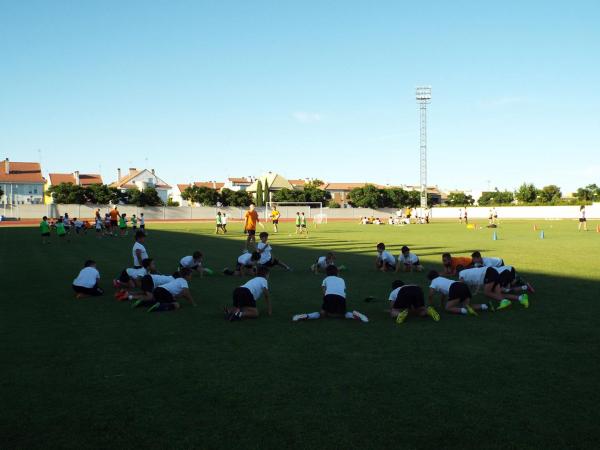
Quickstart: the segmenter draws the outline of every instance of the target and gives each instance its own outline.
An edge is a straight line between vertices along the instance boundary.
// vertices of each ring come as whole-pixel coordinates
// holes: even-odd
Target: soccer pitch
[[[132,238],[96,239],[94,234],[41,246],[37,227],[0,228],[2,289],[1,337],[2,361],[1,439],[3,448],[236,448],[240,449],[331,448],[387,449],[392,448],[597,448],[600,421],[598,384],[600,331],[597,320],[600,310],[600,235],[593,231],[578,233],[576,221],[538,221],[536,232],[532,222],[502,222],[494,241],[491,230],[469,230],[455,222],[400,227],[331,223],[312,229],[308,238],[293,235],[293,224],[286,223],[270,239],[274,255],[291,265],[292,273],[274,268],[269,279],[274,316],[231,323],[223,320],[222,307],[231,303],[231,292],[243,280],[221,275],[221,269],[233,266],[245,240],[239,224],[231,222],[227,236],[215,236],[212,223],[149,224],[146,247],[162,272],[174,272],[181,257],[200,249],[206,265],[217,273],[191,282],[197,308],[184,303],[180,311],[150,314],[113,299],[110,280],[131,263]],[[378,273],[374,268],[375,244],[383,241],[395,256],[406,243],[427,268],[440,268],[441,252],[465,255],[477,249],[485,255],[502,257],[536,286],[527,310],[516,304],[506,311],[464,317],[444,314],[440,322],[411,317],[399,326],[384,311],[392,281],[397,278],[427,288],[425,274]],[[337,253],[337,263],[347,265],[348,307],[366,313],[371,322],[328,319],[291,323],[292,314],[320,310],[322,276],[309,273],[309,265],[330,250]],[[76,300],[70,284],[88,257],[97,261],[106,296]],[[378,301],[364,303],[366,296],[374,296]]]

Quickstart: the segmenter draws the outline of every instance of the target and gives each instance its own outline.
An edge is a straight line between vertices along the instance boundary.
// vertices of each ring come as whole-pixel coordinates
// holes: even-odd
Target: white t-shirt
[[[395,265],[396,264],[396,260],[394,256],[390,253],[388,251],[384,250],[378,257],[378,259],[391,265]]]
[[[166,275],[154,274],[150,274],[151,277],[153,281],[154,286],[157,287],[162,286],[171,282],[175,280],[174,276]]]
[[[430,288],[439,293],[447,296],[449,294],[449,290],[451,286],[456,281],[439,276],[431,281]]]
[[[139,242],[135,242],[132,249],[133,261],[133,265],[136,266],[141,266],[142,264],[142,260],[148,258],[148,254],[144,246]],[[135,251],[139,249],[141,252],[141,258],[139,261],[138,259]]]
[[[221,220],[222,224],[225,225],[227,224],[227,216],[224,214],[223,213]]]
[[[97,218],[96,219],[95,228],[97,229],[101,229],[102,227],[102,223],[101,219]]]
[[[177,297],[181,294],[183,290],[188,288],[188,281],[184,278],[177,278],[161,286],[163,288],[172,294],[173,297]]]
[[[256,277],[246,282],[242,287],[249,289],[253,296],[254,300],[258,300],[262,295],[264,289],[268,289],[268,283],[266,278],[262,277]]]
[[[144,268],[138,268],[140,269],[132,268],[128,268],[127,267],[126,272],[130,277],[135,279],[140,278],[146,275],[148,271]]]
[[[346,289],[345,282],[342,278],[335,276],[328,276],[323,280],[322,285],[325,289],[325,295],[337,295],[346,298],[346,294],[345,289]]]
[[[391,302],[395,302],[402,288],[412,286],[416,286],[414,285],[406,285],[399,287],[390,292],[388,300]]]
[[[201,265],[201,263],[199,262],[194,261],[194,260],[193,256],[189,255],[191,256],[186,256],[181,259],[180,261],[180,265],[185,268],[192,268],[192,267]]]
[[[262,242],[257,243],[257,250],[260,252],[261,256],[259,262],[260,264],[264,264],[271,260],[271,254],[272,248],[268,243],[266,244]]]
[[[92,288],[96,285],[98,280],[100,279],[100,275],[98,270],[94,267],[87,267],[82,269],[77,277],[73,282],[73,285],[88,288]]]
[[[402,264],[409,265],[414,265],[419,263],[419,258],[414,254],[409,252],[407,256],[406,256],[401,253],[398,257],[398,262]]]
[[[70,219],[66,217],[63,218],[63,223],[66,228],[69,228],[71,225]]]
[[[482,257],[483,266],[486,267],[500,267],[503,265],[503,261],[501,258],[493,257]]]
[[[83,222],[79,220],[77,220],[76,222],[75,220],[75,224],[74,222],[76,228],[82,228],[83,226]]]
[[[513,269],[513,267],[511,266],[503,266],[499,267],[494,267],[495,270],[499,273],[501,273],[505,271],[509,271]]]
[[[145,225],[145,219],[144,217],[140,217],[139,222],[140,220],[140,225]]]
[[[471,286],[483,286],[484,282],[485,274],[488,268],[489,267],[481,267],[479,268],[474,268],[462,270],[459,275],[460,280]]]
[[[237,262],[238,260],[238,263],[245,266],[254,264],[253,263],[252,259],[252,253],[247,252],[239,256]]]

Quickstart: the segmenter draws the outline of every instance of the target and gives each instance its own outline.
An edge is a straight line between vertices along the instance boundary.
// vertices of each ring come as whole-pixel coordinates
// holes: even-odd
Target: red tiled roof
[[[138,187],[133,183],[128,183],[138,175],[145,170],[130,169],[129,173],[125,176],[114,182],[109,185],[112,187],[116,187],[122,189],[133,189]],[[171,189],[171,186],[167,184],[158,184],[153,187]]]
[[[371,183],[327,183],[322,187],[326,190],[338,190],[349,191],[355,188],[361,188]],[[376,187],[380,187],[381,186],[375,185]]]
[[[0,182],[25,183],[44,183],[45,181],[41,172],[41,167],[39,163],[31,162],[15,162],[11,161],[9,162],[10,168],[9,167],[10,173],[6,173],[6,161],[0,161]]]
[[[205,187],[218,190],[222,189],[224,187],[224,183],[218,182],[213,182],[207,181],[209,182],[194,182],[193,185],[197,187]],[[191,184],[177,184],[178,189],[179,188],[180,192],[183,192],[186,188],[191,186]]]
[[[228,178],[228,179],[231,183],[238,184],[246,184],[250,185],[252,182],[248,179],[243,177],[241,178]]]
[[[75,184],[75,175],[70,173],[50,173],[49,175],[50,185],[58,185],[62,183],[68,183]],[[80,185],[85,186],[96,184],[104,184],[101,175],[97,174],[80,174],[79,177],[80,181]]]
[[[306,182],[305,180],[296,180],[290,179],[288,180],[290,184],[298,186],[303,186],[307,183]]]

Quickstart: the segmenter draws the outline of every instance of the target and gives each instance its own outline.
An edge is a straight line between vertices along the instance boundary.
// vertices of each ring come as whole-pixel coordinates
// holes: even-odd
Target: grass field
[[[600,435],[599,391],[600,363],[600,233],[577,233],[575,221],[539,222],[546,234],[542,241],[530,222],[503,223],[494,242],[489,230],[470,231],[455,223],[436,223],[426,226],[395,227],[334,223],[324,225],[306,239],[290,235],[292,224],[284,224],[281,234],[272,236],[273,253],[295,268],[290,273],[275,269],[269,279],[273,300],[274,316],[232,323],[223,320],[221,311],[240,279],[219,274],[191,282],[198,307],[186,305],[178,312],[149,314],[113,300],[109,280],[131,263],[131,238],[96,240],[93,235],[67,243],[40,244],[37,228],[0,228],[2,293],[0,344],[2,358],[0,439],[2,448],[231,448],[244,449],[349,448],[372,449],[407,448],[597,448]],[[412,318],[399,327],[383,311],[386,302],[363,303],[365,296],[385,298],[396,275],[377,273],[373,266],[376,242],[384,241],[395,255],[407,243],[429,268],[438,267],[442,251],[464,254],[477,249],[490,256],[501,256],[536,285],[527,311],[518,306],[501,313],[483,313],[479,318],[442,315],[441,322]],[[173,272],[180,257],[199,249],[204,252],[206,266],[219,270],[236,262],[244,237],[235,223],[226,237],[212,235],[212,224],[150,224],[146,246],[162,272]],[[308,266],[327,250],[337,251],[339,263],[350,267],[345,274],[349,306],[367,313],[371,322],[328,320],[291,323],[292,314],[320,309],[320,276],[309,274]],[[86,258],[96,259],[107,293],[103,298],[75,300],[70,284]],[[425,274],[402,275],[403,280],[426,286]]]

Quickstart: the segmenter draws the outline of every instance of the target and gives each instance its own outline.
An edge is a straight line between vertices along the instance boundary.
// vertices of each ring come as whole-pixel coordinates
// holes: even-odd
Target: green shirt
[[[137,219],[136,217],[132,217],[131,222],[133,226],[137,225]]]
[[[61,236],[66,234],[65,228],[63,223],[60,221],[58,222],[57,222],[55,226],[56,226],[57,235]]]
[[[222,217],[221,215],[217,215],[216,218],[216,222],[218,225],[222,224]]]
[[[301,223],[301,217],[298,215],[296,218],[296,225],[300,225]]]
[[[121,216],[119,220],[119,227],[122,228],[126,228],[126,220],[125,218]]]
[[[50,227],[47,221],[41,221],[40,224],[40,230],[42,234],[45,234],[50,232]]]
[[[301,216],[301,223],[302,225],[306,225],[306,218],[305,216]]]

